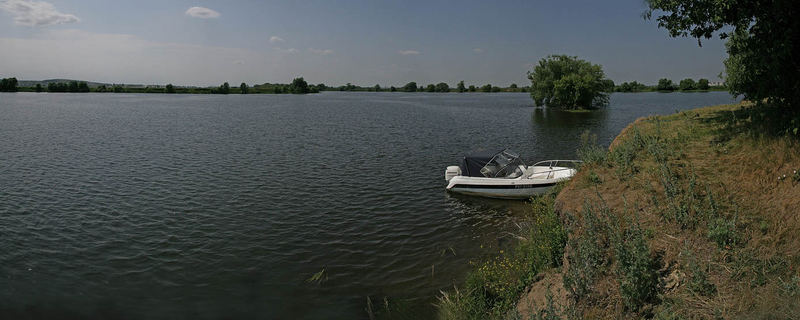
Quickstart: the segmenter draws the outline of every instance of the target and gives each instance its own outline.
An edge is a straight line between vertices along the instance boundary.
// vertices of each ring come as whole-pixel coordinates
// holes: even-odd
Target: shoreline
[[[748,129],[745,115],[748,102],[693,109],[669,115],[640,118],[623,129],[607,149],[588,142],[579,151],[585,166],[554,197],[552,205],[541,208],[541,199],[534,199],[533,207],[540,207],[531,221],[554,214],[567,235],[561,250],[546,250],[559,255],[557,261],[542,263],[529,255],[530,240],[520,240],[515,254],[501,257],[512,262],[494,269],[486,277],[485,262],[470,273],[464,287],[441,295],[439,307],[440,318],[491,318],[543,316],[608,318],[637,317],[798,317],[800,308],[800,257],[795,253],[800,245],[800,178],[800,154],[796,153],[798,143],[790,137],[764,137]],[[520,266],[535,267],[533,271],[519,270]],[[475,290],[484,291],[478,296],[472,294]],[[501,287],[512,288],[508,291],[496,290]]]

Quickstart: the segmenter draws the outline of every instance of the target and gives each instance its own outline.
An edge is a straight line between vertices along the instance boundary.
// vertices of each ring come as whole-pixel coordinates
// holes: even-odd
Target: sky
[[[530,85],[527,74],[539,60],[551,54],[568,54],[602,65],[607,76],[616,82],[635,81],[652,84],[665,77],[677,81],[684,78],[705,78],[718,82],[726,54],[723,41],[715,39],[704,40],[701,47],[694,38],[672,38],[653,21],[643,19],[645,0],[481,1],[449,1],[313,0],[299,1],[197,0],[123,1],[101,0],[0,0],[0,76],[29,80],[64,78],[113,83],[197,85],[218,85],[223,82],[255,84],[269,82],[287,83],[300,75],[310,83],[400,86],[410,81],[422,84],[445,82],[453,86],[462,79],[467,84]]]

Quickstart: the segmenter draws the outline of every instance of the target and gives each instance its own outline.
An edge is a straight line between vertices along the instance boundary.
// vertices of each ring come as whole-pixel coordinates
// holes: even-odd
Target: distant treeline
[[[410,82],[399,88],[394,86],[382,87],[377,84],[373,86],[359,86],[348,83],[342,86],[330,87],[322,83],[310,86],[301,76],[288,84],[272,83],[257,84],[252,86],[242,83],[237,87],[231,87],[228,81],[217,87],[187,87],[168,84],[164,86],[134,86],[118,84],[102,85],[91,87],[84,81],[49,82],[46,87],[38,83],[32,87],[19,87],[17,78],[3,78],[0,82],[0,92],[73,92],[148,93],[183,94],[296,94],[317,93],[323,91],[352,91],[375,92],[429,92],[433,93],[456,92],[530,92],[530,86],[520,87],[513,83],[508,87],[495,86],[491,84],[466,86],[462,80],[455,87],[451,87],[446,83],[442,82],[435,84],[419,85],[415,82]],[[705,79],[694,80],[689,78],[681,80],[677,85],[670,79],[663,78],[659,80],[658,85],[650,86],[634,81],[615,85],[609,80],[609,87],[615,92],[638,92],[661,91],[688,91],[725,90],[725,86],[710,86],[709,81]]]
[[[711,86],[708,79],[701,78],[696,81],[692,79],[688,78],[681,80],[676,86],[671,79],[663,78],[659,80],[657,85],[649,86],[639,83],[635,81],[631,82],[624,82],[618,85],[614,86],[614,92],[635,92],[658,91],[673,91],[677,90],[684,91],[696,91],[719,90],[726,90],[725,86],[720,85],[716,86]]]
[[[0,92],[14,92],[18,91],[18,80],[15,78],[3,78],[0,82]]]
[[[415,82],[410,82],[399,88],[394,86],[386,87],[382,87],[377,84],[375,86],[367,87],[356,86],[350,83],[337,87],[325,87],[321,90],[330,91],[355,91],[378,92],[467,92],[528,92],[530,87],[519,87],[515,84],[512,84],[508,87],[504,87],[494,86],[490,84],[486,84],[478,87],[474,85],[465,86],[464,81],[460,81],[455,88],[451,88],[447,83],[442,82],[435,84],[419,85]]]
[[[244,83],[237,87],[231,87],[228,81],[217,87],[180,87],[169,84],[162,86],[129,86],[118,84],[107,85],[103,84],[95,87],[90,87],[86,81],[48,82],[46,88],[39,83],[32,87],[19,87],[17,78],[5,78],[0,81],[0,91],[5,92],[68,92],[73,93],[88,92],[111,93],[157,93],[174,94],[179,93],[190,94],[298,94],[317,93],[326,88],[324,84],[310,85],[301,77],[294,79],[290,84],[277,84],[265,83],[251,87]]]

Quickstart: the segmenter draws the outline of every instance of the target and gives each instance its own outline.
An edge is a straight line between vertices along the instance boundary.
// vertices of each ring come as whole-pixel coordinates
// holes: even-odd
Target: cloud
[[[419,51],[415,50],[402,50],[398,52],[398,53],[402,55],[419,55],[420,53]]]
[[[319,49],[309,48],[309,51],[316,54],[325,55],[333,54],[334,52],[333,50],[329,49]]]
[[[484,50],[481,48],[475,48],[472,50],[476,53],[482,53]]]
[[[283,53],[297,53],[298,51],[297,49],[293,48],[284,49],[280,47],[275,47],[277,48],[273,48],[276,50]]]
[[[270,43],[275,43],[282,42],[286,41],[282,38],[277,36],[271,36],[269,40]]]
[[[184,14],[197,18],[205,19],[214,18],[218,18],[220,15],[220,13],[211,9],[203,7],[190,7]]]
[[[42,1],[24,0],[7,0],[0,3],[0,9],[9,13],[13,16],[14,24],[26,26],[43,26],[59,24],[74,23],[81,21],[76,15],[62,13],[56,10],[56,8],[50,3]]]

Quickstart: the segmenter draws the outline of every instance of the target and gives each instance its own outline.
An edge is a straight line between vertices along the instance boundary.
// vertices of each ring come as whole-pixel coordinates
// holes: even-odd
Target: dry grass
[[[660,301],[635,312],[624,309],[620,295],[618,276],[609,270],[594,282],[592,291],[596,299],[578,300],[577,306],[587,318],[663,317],[678,316],[693,318],[800,318],[800,296],[794,290],[792,279],[800,279],[800,182],[791,179],[794,170],[800,170],[800,144],[789,138],[765,137],[735,129],[744,122],[727,120],[743,105],[727,105],[697,109],[667,116],[642,118],[625,129],[611,145],[611,149],[631,147],[632,168],[620,168],[620,163],[613,161],[584,167],[556,199],[556,206],[563,220],[575,220],[576,226],[570,234],[571,238],[582,236],[582,209],[585,203],[602,203],[610,208],[617,221],[637,221],[647,236],[651,255],[660,257],[663,282],[669,277],[678,283],[667,288],[663,283],[659,290]],[[714,289],[702,294],[695,288],[709,288],[688,284],[693,279],[707,279]],[[663,149],[632,146],[643,137],[648,137]],[[690,258],[698,267],[690,271]],[[694,278],[699,269],[705,274]],[[789,178],[779,180],[785,173]]]

